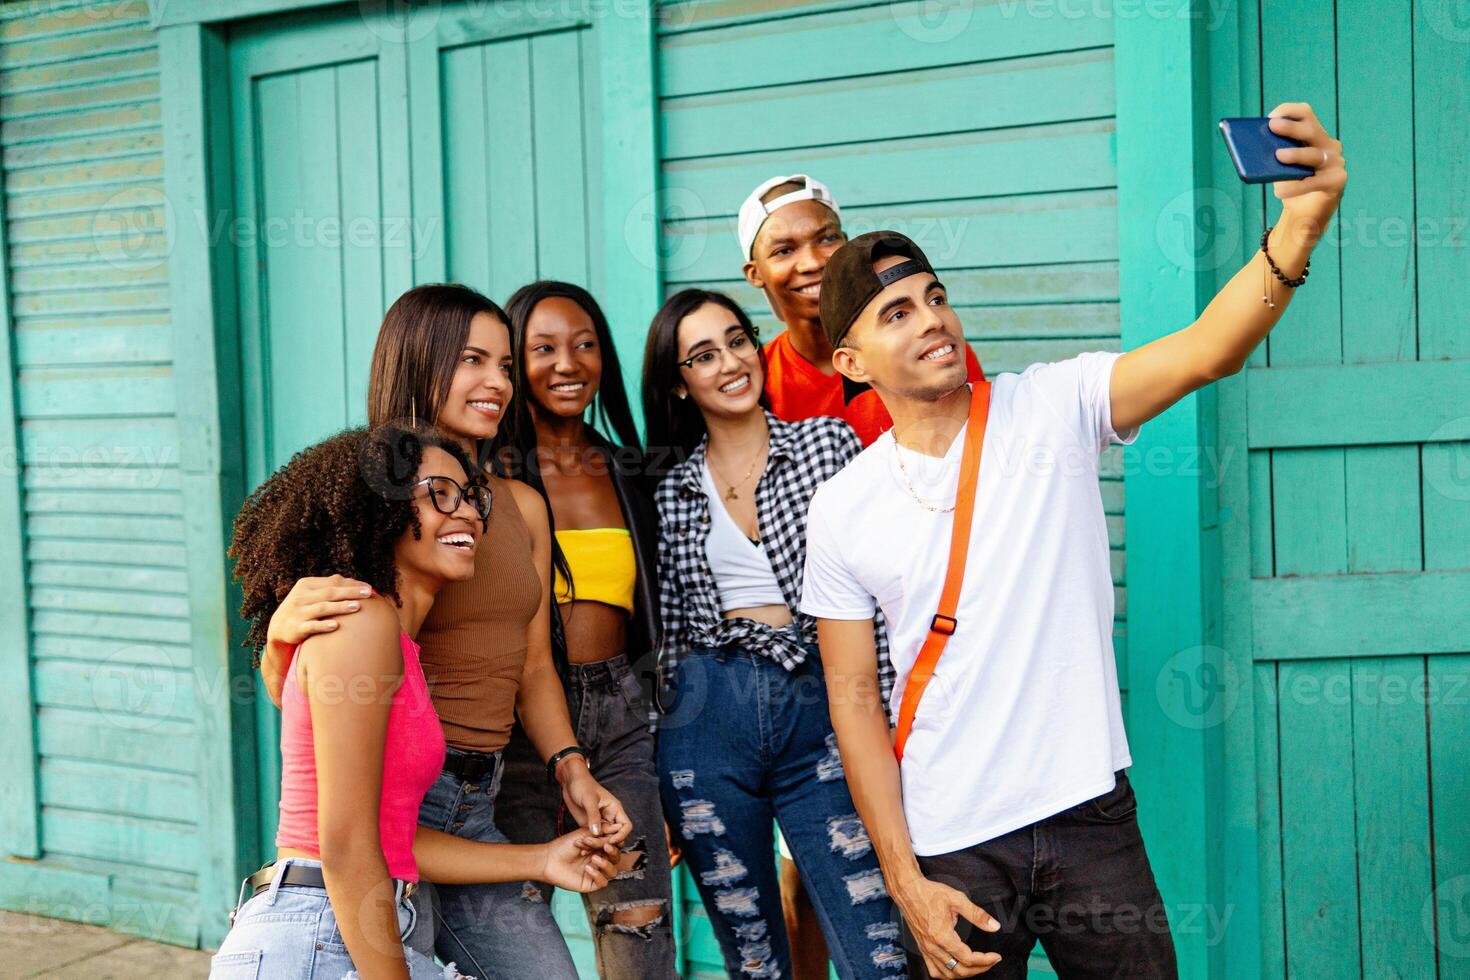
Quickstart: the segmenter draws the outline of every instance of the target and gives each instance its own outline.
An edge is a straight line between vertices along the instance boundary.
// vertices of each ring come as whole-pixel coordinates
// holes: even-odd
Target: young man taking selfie
[[[1097,463],[1105,446],[1134,439],[1141,426],[1196,389],[1238,371],[1282,315],[1341,199],[1347,177],[1341,149],[1305,103],[1286,103],[1273,110],[1269,130],[1305,144],[1276,152],[1278,161],[1315,168],[1309,178],[1274,185],[1284,210],[1262,248],[1186,327],[1127,353],[1092,353],[967,385],[962,328],[942,285],[920,248],[897,232],[875,232],[847,242],[826,261],[819,318],[842,376],[872,387],[891,414],[894,427],[817,490],[810,507],[803,611],[816,617],[833,722],[849,785],[905,924],[912,977],[1025,977],[1028,955],[1039,940],[1061,978],[1172,978],[1178,970],[1167,918],[1139,832],[1112,645],[1113,595]],[[898,726],[893,736],[879,700],[871,617],[880,608],[887,619],[897,681],[889,703]]]

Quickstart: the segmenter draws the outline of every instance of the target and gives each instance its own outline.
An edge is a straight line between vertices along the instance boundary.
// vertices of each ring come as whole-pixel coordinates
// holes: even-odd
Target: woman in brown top
[[[594,779],[570,724],[565,694],[551,655],[551,538],[545,501],[526,484],[490,475],[493,503],[489,527],[477,550],[475,577],[443,589],[420,630],[421,660],[448,745],[444,770],[424,799],[419,823],[475,840],[506,842],[493,811],[503,772],[502,753],[516,715],[556,783],[571,817],[594,833],[620,845],[632,828],[621,803]],[[459,441],[484,466],[511,396],[511,340],[505,312],[488,299],[463,285],[433,284],[414,288],[396,300],[385,317],[373,356],[369,386],[369,421],[375,426],[394,419],[425,418]],[[478,975],[577,980],[576,966],[539,890],[527,883],[432,887],[418,893],[426,907],[432,901],[437,926],[432,946],[442,959],[470,967]],[[277,700],[291,650],[309,635],[336,629],[335,618],[359,610],[367,584],[335,577],[299,580],[273,617],[262,668],[271,697]],[[430,945],[426,937],[414,937],[420,950]]]

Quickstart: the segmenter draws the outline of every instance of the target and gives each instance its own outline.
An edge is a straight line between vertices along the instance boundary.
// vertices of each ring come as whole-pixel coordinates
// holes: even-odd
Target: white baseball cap
[[[738,231],[744,259],[751,259],[754,242],[759,231],[768,216],[783,206],[805,200],[816,200],[830,209],[840,219],[840,209],[827,186],[803,173],[786,176],[776,176],[765,181],[750,194],[741,205],[738,216]],[[786,183],[799,183],[803,185],[800,189],[787,193],[767,203],[762,202],[761,198],[773,188]]]

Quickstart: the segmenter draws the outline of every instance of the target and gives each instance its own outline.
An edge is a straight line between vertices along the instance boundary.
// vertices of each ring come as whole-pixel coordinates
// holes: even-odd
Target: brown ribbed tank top
[[[492,513],[487,531],[477,543],[474,578],[445,585],[439,592],[417,638],[421,648],[420,659],[448,745],[465,751],[494,752],[506,746],[514,718],[514,706],[526,657],[528,627],[542,601],[543,584],[534,564],[530,534],[506,480],[491,477]]]

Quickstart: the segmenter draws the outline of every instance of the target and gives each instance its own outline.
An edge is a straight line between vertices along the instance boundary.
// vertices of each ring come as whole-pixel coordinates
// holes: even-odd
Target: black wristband
[[[586,751],[578,745],[572,745],[557,752],[551,756],[546,765],[547,778],[549,783],[556,783],[556,768],[561,761],[570,755],[581,755],[586,763],[590,764]]]

